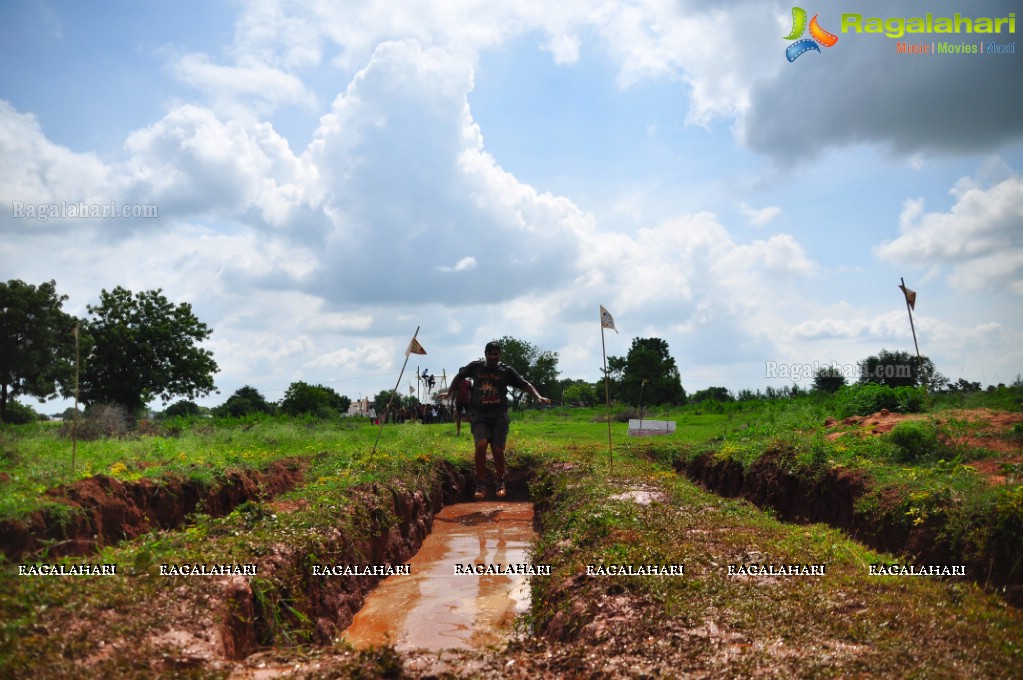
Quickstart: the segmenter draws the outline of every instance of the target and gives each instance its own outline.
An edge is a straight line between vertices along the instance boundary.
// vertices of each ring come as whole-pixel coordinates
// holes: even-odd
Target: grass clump
[[[937,430],[932,422],[920,420],[907,420],[899,423],[888,433],[887,437],[899,450],[901,460],[909,462],[915,462],[938,453],[940,448]]]
[[[891,412],[906,413],[917,413],[924,409],[926,402],[926,393],[923,388],[905,387],[891,387],[870,383],[844,386],[835,394],[835,403],[838,414],[842,418],[855,415],[866,416],[885,409]]]

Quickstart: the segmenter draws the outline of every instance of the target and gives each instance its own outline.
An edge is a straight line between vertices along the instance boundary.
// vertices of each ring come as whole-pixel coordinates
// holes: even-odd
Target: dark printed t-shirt
[[[528,389],[528,382],[512,367],[499,362],[496,367],[490,367],[484,360],[477,360],[459,370],[458,376],[467,377],[473,379],[471,406],[472,410],[481,415],[495,414],[506,412],[508,408],[507,393],[509,387],[517,388],[523,390]]]

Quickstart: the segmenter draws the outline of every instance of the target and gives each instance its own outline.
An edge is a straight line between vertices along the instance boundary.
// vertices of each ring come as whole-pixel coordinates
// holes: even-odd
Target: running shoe
[[[505,497],[507,493],[506,488],[505,482],[503,479],[498,481],[496,493],[497,497],[501,498]]]
[[[485,497],[486,493],[485,484],[481,482],[477,484],[477,486],[474,495],[477,500],[481,500]]]

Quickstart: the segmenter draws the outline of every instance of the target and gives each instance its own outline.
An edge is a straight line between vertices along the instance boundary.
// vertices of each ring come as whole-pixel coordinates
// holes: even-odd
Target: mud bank
[[[145,673],[161,674],[189,668],[215,672],[230,669],[261,651],[292,647],[298,642],[312,649],[328,649],[351,623],[369,595],[386,576],[370,575],[335,577],[316,574],[315,565],[399,565],[412,558],[432,530],[435,516],[445,506],[470,501],[475,479],[471,472],[442,462],[429,475],[410,482],[375,483],[349,489],[345,503],[323,512],[299,504],[295,512],[315,512],[321,520],[313,531],[258,547],[258,577],[212,577],[180,580],[177,588],[160,588],[147,603],[145,612],[124,612],[119,615],[133,619],[133,632],[76,661],[74,668],[96,678],[115,668],[120,673],[126,663],[143,664]],[[509,499],[526,499],[531,470],[510,468],[508,474]],[[153,579],[153,570],[134,578]]]
[[[37,512],[22,520],[7,520],[0,522],[0,551],[11,561],[45,555],[48,559],[74,555],[89,555],[103,548],[157,529],[174,529],[184,524],[188,516],[196,512],[203,512],[215,517],[226,515],[241,503],[269,498],[291,490],[301,481],[306,462],[301,459],[286,459],[271,464],[261,470],[228,470],[223,479],[212,485],[177,475],[126,482],[102,474],[48,490],[44,496],[62,506]]]
[[[272,557],[260,565],[260,575],[274,584],[272,597],[256,596],[251,602],[255,615],[252,627],[244,626],[244,617],[233,616],[234,658],[242,658],[256,646],[275,644],[275,631],[267,622],[287,620],[287,608],[296,609],[315,624],[311,642],[323,644],[332,642],[349,626],[368,596],[386,576],[370,575],[333,578],[313,575],[312,566],[322,564],[402,564],[417,553],[432,530],[435,516],[446,506],[472,501],[471,494],[476,482],[473,474],[446,464],[439,467],[435,481],[430,488],[409,488],[396,484],[387,486],[376,484],[355,490],[347,511],[353,514],[353,529],[336,528],[321,535],[315,545],[282,545],[275,547]],[[508,500],[528,500],[528,482],[533,473],[528,469],[508,468]],[[276,608],[283,599],[288,599],[288,607]]]
[[[871,480],[862,472],[838,469],[799,466],[792,451],[783,447],[770,448],[746,470],[739,462],[717,459],[712,453],[704,454],[689,461],[677,460],[672,464],[675,470],[719,495],[747,499],[759,507],[773,509],[781,520],[800,523],[824,523],[844,531],[853,538],[876,550],[900,555],[919,563],[965,565],[967,574],[980,584],[1001,590],[1006,600],[1017,606],[1023,606],[1023,572],[1017,563],[1022,546],[1013,536],[990,544],[986,552],[978,551],[977,546],[953,546],[943,535],[944,521],[931,519],[917,525],[908,521],[902,508],[902,497],[885,498],[882,494],[870,512],[858,509],[858,503],[872,493]]]

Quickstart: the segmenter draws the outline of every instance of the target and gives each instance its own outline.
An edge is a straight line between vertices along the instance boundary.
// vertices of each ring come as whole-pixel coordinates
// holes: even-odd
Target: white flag
[[[601,304],[600,308],[601,322],[601,328],[608,328],[617,332],[612,315]]]

